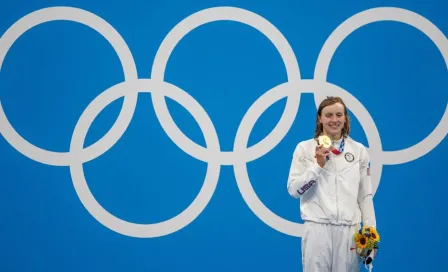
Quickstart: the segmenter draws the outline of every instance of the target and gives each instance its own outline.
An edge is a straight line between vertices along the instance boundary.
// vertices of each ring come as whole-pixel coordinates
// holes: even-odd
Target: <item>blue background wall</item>
[[[115,232],[98,222],[84,207],[75,192],[69,167],[43,164],[24,156],[1,137],[0,142],[0,271],[301,271],[300,238],[282,233],[262,222],[245,203],[238,188],[232,166],[222,166],[217,187],[211,200],[201,214],[190,224],[176,232],[157,238],[136,238]],[[124,80],[122,65],[110,44],[94,30],[73,22],[59,21],[39,25],[28,31],[15,42],[4,59],[0,75],[0,101],[9,121],[21,136],[38,147],[57,152],[68,152],[74,127],[88,104],[103,91]],[[448,95],[447,65],[434,43],[420,31],[407,25],[393,22],[380,22],[365,26],[345,39],[332,59],[328,73],[328,81],[345,89],[360,101],[371,115],[378,129],[383,151],[395,151],[411,147],[426,138],[438,125],[447,107]],[[51,6],[72,6],[87,10],[103,18],[119,32],[132,52],[139,78],[149,78],[155,55],[163,39],[178,22],[200,10],[217,6],[229,5],[249,10],[267,19],[286,37],[297,58],[302,78],[313,79],[317,57],[324,43],[335,28],[354,14],[378,6],[396,6],[413,11],[427,18],[446,35],[448,31],[448,4],[443,1],[281,1],[141,1],[52,1]],[[119,218],[136,223],[157,223],[172,218],[181,212],[194,200],[203,184],[207,163],[196,159],[182,151],[166,134],[157,120],[149,93],[140,94],[132,121],[121,139],[107,152],[84,165],[85,177],[94,197],[109,212]],[[245,113],[262,94],[287,80],[284,64],[272,43],[256,30],[240,23],[224,21],[207,24],[192,31],[177,45],[169,59],[164,80],[183,89],[199,102],[213,121],[222,151],[232,151],[237,130]],[[379,255],[375,262],[375,271],[438,271],[445,266],[439,251],[447,244],[445,194],[448,187],[444,166],[448,149],[448,142],[444,139],[423,156],[405,163],[386,165],[382,168],[380,183],[374,199],[381,240]],[[258,197],[272,212],[290,221],[301,223],[297,202],[287,194],[286,184],[292,153],[298,142],[312,137],[316,110],[313,93],[303,93],[295,121],[288,133],[274,149],[258,159],[247,163],[250,181]],[[0,36],[21,17],[51,4],[45,1],[3,1],[0,5]],[[88,132],[85,146],[89,146],[101,138],[113,125],[124,101],[120,98],[102,111]],[[205,147],[205,141],[197,123],[184,108],[172,100],[167,99],[170,112],[181,130],[196,143]],[[267,110],[257,123],[249,139],[250,146],[259,142],[275,127],[285,107],[286,99],[282,99]],[[368,146],[367,136],[357,117],[352,115],[352,137]],[[443,139],[447,130],[446,122],[443,127]]]

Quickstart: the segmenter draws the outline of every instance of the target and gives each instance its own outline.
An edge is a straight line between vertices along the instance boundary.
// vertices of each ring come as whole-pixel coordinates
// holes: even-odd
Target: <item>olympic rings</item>
[[[131,53],[126,43],[115,29],[105,21],[99,17],[89,12],[80,9],[67,7],[52,7],[33,12],[23,17],[9,28],[0,39],[0,69],[7,53],[14,42],[24,33],[35,26],[46,22],[58,20],[66,20],[81,23],[95,30],[108,40],[117,53],[122,64],[126,81],[129,80],[137,79],[137,70]],[[2,107],[0,101],[0,132],[9,143],[17,150],[24,155],[35,161],[50,165],[59,166],[68,166],[72,155],[68,152],[55,152],[42,149],[28,142],[18,134],[9,122]],[[111,136],[124,131],[131,121],[137,102],[137,93],[125,95],[123,107],[116,121],[112,127],[102,139],[85,149],[92,156],[88,159],[93,159],[101,155],[108,150],[116,143],[118,139]]]
[[[424,17],[418,14],[405,9],[389,7],[371,9],[361,12],[349,18],[335,29],[325,43],[318,57],[315,72],[315,80],[322,81],[326,81],[327,74],[329,65],[335,52],[344,39],[361,27],[374,22],[385,21],[392,21],[399,22],[410,25],[424,33],[427,37],[431,39],[440,51],[448,68],[448,40],[441,30]],[[419,143],[409,148],[397,151],[383,151],[378,147],[381,147],[376,125],[372,121],[363,127],[368,139],[374,137],[373,142],[369,141],[369,145],[374,149],[379,149],[374,151],[374,156],[381,156],[383,160],[383,164],[399,164],[413,161],[426,154],[437,146],[445,137],[448,132],[448,102],[444,115],[439,123],[432,133]],[[366,124],[365,120],[371,118],[367,111],[363,111],[368,114],[356,115],[361,124]],[[316,106],[323,99],[325,95],[331,95],[328,93],[316,93],[315,98]],[[348,104],[349,108],[354,105]]]
[[[163,81],[166,66],[168,59],[175,47],[184,36],[197,27],[210,22],[224,20],[228,20],[246,24],[256,29],[266,36],[273,44],[279,52],[285,64],[288,78],[289,81],[300,79],[300,70],[296,58],[292,49],[288,42],[278,29],[262,17],[251,12],[242,9],[230,7],[217,7],[203,10],[191,15],[176,25],[167,35],[163,41],[155,57],[151,75],[151,79]],[[169,137],[179,146],[185,143],[191,147],[191,152],[186,152],[190,155],[203,161],[208,161],[197,154],[205,154],[206,152],[203,147],[193,142],[181,132],[170,115],[165,101],[162,94],[158,93],[151,96],[155,107],[156,114],[159,119],[162,115],[167,117],[166,130]],[[288,99],[284,112],[279,123],[287,122],[291,124],[293,120],[284,120],[286,111],[297,111],[300,100],[300,93],[296,93],[292,99]],[[257,144],[263,147],[256,150],[272,150],[285,135],[280,137],[276,137],[276,141],[271,140],[274,135],[269,135],[260,143]],[[223,165],[231,165],[237,158],[234,153],[227,152],[222,154]],[[171,131],[178,136],[168,134]]]
[[[84,143],[88,129],[101,111],[108,105],[117,99],[125,95],[130,91],[134,94],[141,92],[150,92],[154,94],[163,90],[163,94],[174,100],[187,109],[199,123],[201,129],[204,133],[207,147],[217,152],[219,151],[219,143],[217,135],[212,123],[205,111],[201,107],[192,97],[175,86],[167,83],[163,83],[149,79],[141,79],[133,82],[125,82],[116,85],[102,93],[90,103],[79,119],[74,131],[70,147],[70,151],[73,155],[70,167],[73,183],[76,191],[82,203],[95,219],[110,229],[122,234],[137,237],[155,237],[162,236],[177,231],[192,222],[202,211],[208,203],[214,193],[218,180],[221,166],[215,162],[209,162],[204,183],[199,193],[191,205],[179,215],[169,220],[154,224],[138,224],[127,222],[116,217],[105,210],[95,199],[90,190],[86,181],[83,169],[83,158],[75,154],[82,154]],[[167,122],[166,119],[162,119],[161,123]],[[121,137],[123,133],[117,136],[117,139]]]
[[[120,234],[144,238],[164,236],[177,231],[194,221],[208,204],[217,186],[222,165],[233,165],[238,187],[244,200],[257,217],[273,229],[291,236],[302,237],[303,225],[282,218],[268,209],[257,196],[251,185],[246,164],[265,155],[278,145],[291,128],[298,111],[301,93],[314,92],[316,105],[327,95],[341,96],[366,131],[371,159],[373,163],[372,180],[375,193],[381,177],[382,165],[405,163],[419,158],[437,146],[445,137],[448,132],[448,104],[440,123],[429,136],[412,148],[395,151],[383,151],[380,135],[374,121],[365,107],[347,91],[326,81],[329,65],[338,45],[355,30],[369,23],[385,20],[391,20],[406,23],[419,29],[435,43],[443,56],[448,68],[448,41],[442,32],[426,18],[407,10],[396,8],[375,8],[361,12],[351,17],[337,27],[324,44],[316,63],[314,79],[301,79],[299,66],[292,48],[279,30],[263,17],[243,9],[231,7],[219,7],[202,10],[184,19],[168,33],[156,54],[150,79],[139,79],[133,57],[126,43],[115,29],[100,17],[87,11],[70,7],[52,7],[33,12],[23,17],[10,27],[0,39],[0,69],[10,47],[24,33],[36,25],[55,20],[68,20],[84,24],[99,32],[114,48],[123,66],[125,81],[109,88],[94,99],[83,112],[75,127],[68,152],[55,152],[42,149],[28,142],[18,134],[9,122],[0,103],[0,132],[12,147],[32,160],[45,164],[57,166],[69,166],[74,187],[80,200],[88,212],[103,225]],[[195,158],[208,163],[204,184],[195,200],[180,214],[166,221],[154,224],[136,224],[122,220],[109,213],[97,202],[89,189],[84,175],[83,164],[98,157],[108,150],[119,140],[126,130],[134,113],[139,92],[150,92],[157,117],[163,129],[178,147]],[[221,20],[229,20],[246,24],[261,32],[271,41],[280,54],[285,65],[288,81],[273,88],[259,97],[244,115],[235,137],[234,150],[229,152],[221,151],[218,136],[212,121],[200,104],[186,92],[164,80],[165,67],[171,54],[178,42],[193,29],[207,23]],[[97,142],[87,148],[83,147],[88,128],[107,105],[124,96],[124,104],[119,116],[110,130]],[[192,141],[177,126],[169,113],[165,100],[166,96],[176,101],[192,114],[204,134],[206,144],[205,148]],[[282,98],[287,98],[287,104],[279,122],[268,136],[253,146],[247,147],[250,134],[259,117],[272,105]]]

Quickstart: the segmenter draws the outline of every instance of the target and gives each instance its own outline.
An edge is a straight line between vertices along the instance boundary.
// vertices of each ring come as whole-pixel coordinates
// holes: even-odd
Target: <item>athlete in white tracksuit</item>
[[[339,272],[360,271],[360,259],[352,249],[356,246],[352,235],[359,230],[361,224],[376,227],[376,221],[372,197],[372,189],[370,177],[370,162],[366,147],[347,136],[350,130],[349,121],[344,103],[340,98],[330,97],[323,101],[318,110],[315,138],[300,142],[294,152],[287,185],[288,193],[295,198],[300,198],[300,208],[301,216],[305,223],[305,230],[302,240],[302,263],[304,272]],[[321,134],[328,135],[333,141],[334,153],[319,146],[316,139]]]

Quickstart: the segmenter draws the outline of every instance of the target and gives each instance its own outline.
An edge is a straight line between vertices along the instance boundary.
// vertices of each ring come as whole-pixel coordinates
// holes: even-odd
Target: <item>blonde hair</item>
[[[319,117],[321,117],[321,115],[323,108],[339,103],[343,105],[344,109],[344,113],[346,121],[344,124],[344,128],[342,130],[342,135],[344,138],[348,137],[348,136],[350,132],[350,118],[348,114],[347,108],[344,102],[343,102],[342,98],[338,97],[329,96],[321,102],[317,111],[316,118],[316,126],[314,134],[314,139],[317,139],[323,132],[323,128],[322,123],[319,123]]]

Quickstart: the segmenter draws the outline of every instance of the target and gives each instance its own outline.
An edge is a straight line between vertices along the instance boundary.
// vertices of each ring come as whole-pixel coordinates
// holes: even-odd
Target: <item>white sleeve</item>
[[[359,203],[362,216],[363,225],[368,226],[370,226],[376,228],[376,220],[373,199],[372,195],[368,195],[363,199],[361,203]]]
[[[370,170],[370,158],[368,154],[366,149],[363,147],[361,154],[360,177],[361,177],[358,195],[358,202],[361,212],[362,217],[363,225],[367,226],[371,226],[376,228],[376,219],[373,201],[373,193],[371,181]]]
[[[320,173],[322,169],[317,163],[309,160],[305,158],[305,151],[300,143],[296,148],[294,152],[288,178],[287,187],[288,192],[292,197],[296,198],[300,198],[304,194],[308,192],[315,184]]]

